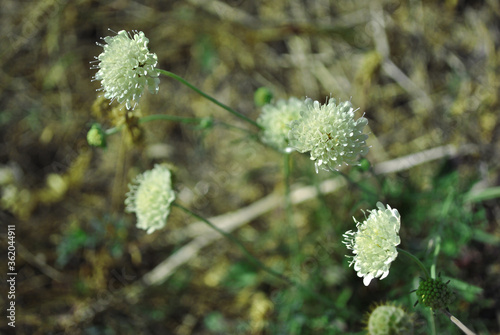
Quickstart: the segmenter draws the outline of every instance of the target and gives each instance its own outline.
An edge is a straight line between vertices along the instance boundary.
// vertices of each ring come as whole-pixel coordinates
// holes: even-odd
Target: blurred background
[[[413,308],[420,270],[401,256],[392,265],[389,277],[365,287],[349,264],[341,234],[355,227],[352,217],[363,220],[362,210],[373,209],[378,200],[397,208],[402,215],[401,245],[451,281],[458,298],[449,310],[481,335],[500,333],[500,283],[499,122],[500,6],[497,1],[403,1],[381,0],[171,1],[3,0],[1,13],[0,188],[1,251],[7,255],[7,225],[16,225],[16,333],[25,334],[362,334],[366,316],[373,304],[391,300],[415,315],[415,334],[431,334],[432,314],[420,304]],[[307,154],[292,153],[291,182],[294,190],[317,185],[326,180],[339,181],[339,188],[297,203],[293,208],[293,227],[287,223],[283,197],[285,186],[282,155],[258,142],[255,129],[173,80],[162,76],[158,95],[145,92],[134,112],[100,98],[89,62],[103,50],[95,43],[119,30],[142,30],[150,40],[149,49],[158,55],[158,67],[177,74],[253,120],[260,115],[253,99],[255,89],[266,85],[277,99],[309,97],[322,103],[330,96],[351,102],[369,121],[368,159],[375,168],[379,163],[436,148],[444,153],[420,164],[421,156],[392,161],[393,170],[350,167],[341,170],[350,183],[336,173],[316,172]],[[178,202],[207,218],[235,212],[240,223],[234,233],[264,264],[298,281],[327,300],[329,304],[258,269],[231,241],[219,238],[179,209],[173,208],[165,229],[149,235],[135,227],[135,215],[124,213],[124,196],[133,177],[158,163],[168,163],[174,172]],[[94,121],[109,129],[135,117],[163,114],[191,117],[209,117],[248,130],[161,121],[131,127],[109,138],[107,149],[88,147],[86,133]],[[441,313],[434,317],[437,334],[461,334]],[[7,274],[6,256],[1,256],[2,282]],[[7,292],[2,285],[1,306],[7,306]],[[2,320],[2,333],[10,331]],[[261,212],[252,205],[268,206]]]

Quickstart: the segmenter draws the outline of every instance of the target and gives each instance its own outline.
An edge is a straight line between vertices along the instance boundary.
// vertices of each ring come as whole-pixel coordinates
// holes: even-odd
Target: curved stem
[[[429,273],[421,261],[416,257],[412,254],[403,249],[399,248],[397,248],[397,250],[411,259],[417,264],[425,275],[425,279],[431,278],[430,277]]]
[[[244,115],[236,111],[230,107],[220,102],[211,96],[205,93],[181,77],[171,72],[162,69],[158,69],[159,72],[164,75],[172,78],[178,81],[196,92],[205,98],[210,101],[229,112],[243,120],[261,129],[263,128],[255,122]]]
[[[183,206],[175,202],[172,205],[181,209],[188,214],[203,222],[234,243],[238,246],[245,255],[245,256],[259,267],[268,273],[282,280],[288,284],[299,288],[313,296],[320,301],[324,303],[329,306],[333,306],[333,302],[313,291],[304,286],[296,281],[291,279],[284,275],[268,267],[264,264],[258,259],[250,253],[246,247],[237,239],[229,233],[221,229],[206,219]]]

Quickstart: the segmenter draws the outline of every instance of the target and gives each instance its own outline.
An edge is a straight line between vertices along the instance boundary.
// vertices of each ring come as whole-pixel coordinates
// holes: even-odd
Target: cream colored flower
[[[149,52],[148,47],[149,40],[145,36],[143,32],[134,31],[130,33],[123,30],[117,33],[116,36],[108,36],[104,38],[105,44],[97,43],[105,49],[98,57],[95,57],[98,64],[91,68],[99,70],[93,79],[101,81],[101,88],[104,92],[104,96],[112,101],[116,100],[120,103],[125,102],[127,110],[133,109],[139,100],[146,86],[152,94],[157,93],[159,88],[159,73],[156,68],[157,62],[157,55]]]
[[[285,101],[281,99],[274,104],[269,104],[262,106],[262,112],[257,121],[258,124],[264,128],[261,137],[262,141],[267,144],[282,152],[289,151],[289,141],[288,137],[290,129],[290,125],[291,121],[298,119],[302,110],[305,110],[305,105],[303,101],[293,97]]]
[[[354,264],[354,268],[359,277],[364,277],[363,282],[367,287],[373,278],[384,279],[389,273],[389,269],[391,264],[396,258],[398,254],[396,246],[400,244],[399,230],[400,228],[400,215],[397,209],[392,209],[388,204],[386,209],[383,204],[378,201],[376,210],[368,211],[370,214],[366,220],[362,222],[356,222],[357,232],[347,231],[344,235],[344,243],[348,249],[352,250],[354,255],[350,265]]]
[[[127,194],[127,198],[125,199],[126,211],[135,213],[137,217],[137,227],[146,230],[148,234],[165,226],[167,218],[170,212],[171,203],[175,200],[175,194],[172,188],[170,171],[166,166],[156,164],[153,169],[145,172],[137,176],[129,186],[130,190]]]
[[[322,105],[317,101],[306,99],[306,109],[300,113],[301,117],[291,123],[291,129],[289,134],[290,144],[293,148],[302,153],[309,152],[311,160],[315,161],[316,173],[320,167],[325,170],[335,170],[343,164],[357,164],[358,155],[364,155],[369,151],[365,141],[368,136],[363,133],[363,129],[367,124],[367,119],[362,117],[354,121],[354,110],[350,101],[338,102],[331,97],[326,104]]]

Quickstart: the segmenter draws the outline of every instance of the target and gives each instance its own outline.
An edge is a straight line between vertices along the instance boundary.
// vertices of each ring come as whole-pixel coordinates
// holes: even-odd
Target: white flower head
[[[396,246],[400,244],[399,229],[400,231],[400,215],[397,209],[392,209],[388,204],[386,209],[383,204],[379,202],[377,204],[378,209],[368,211],[370,214],[366,220],[362,222],[356,222],[357,232],[347,231],[344,235],[344,243],[348,249],[352,250],[354,255],[350,265],[354,264],[354,269],[359,277],[364,277],[363,282],[367,287],[373,278],[384,279],[389,273],[389,269],[391,264],[396,258],[398,254]]]
[[[267,144],[282,152],[286,152],[290,150],[288,137],[290,129],[290,123],[300,117],[300,112],[305,109],[304,101],[291,96],[291,98],[287,100],[280,99],[274,104],[268,104],[262,107],[262,112],[257,120],[257,123],[264,128],[261,137],[262,141]]]
[[[291,130],[289,134],[290,143],[293,148],[302,153],[310,151],[310,158],[315,161],[316,173],[320,167],[325,170],[335,170],[343,164],[358,164],[357,159],[359,155],[364,155],[369,151],[365,141],[368,136],[363,133],[363,129],[368,123],[367,118],[361,117],[354,121],[354,110],[350,101],[338,102],[333,98],[330,98],[327,103],[322,105],[317,101],[306,99],[306,110],[301,112],[301,116],[298,120],[291,122]]]
[[[150,53],[148,47],[149,39],[145,37],[144,32],[133,31],[130,33],[124,30],[120,30],[115,36],[110,36],[104,37],[105,44],[96,43],[105,50],[97,57],[95,57],[97,64],[91,68],[100,70],[95,74],[94,80],[100,80],[102,87],[99,89],[104,91],[104,97],[112,101],[116,100],[120,103],[125,102],[127,110],[133,109],[139,100],[146,86],[152,94],[158,93],[159,77],[159,73],[156,67],[158,61],[156,54]]]
[[[130,191],[126,195],[125,203],[127,212],[135,212],[137,219],[137,227],[146,230],[148,234],[165,226],[167,218],[170,212],[171,203],[175,200],[175,194],[172,188],[171,179],[171,172],[167,167],[157,164],[153,169],[145,172],[137,176],[129,186]]]

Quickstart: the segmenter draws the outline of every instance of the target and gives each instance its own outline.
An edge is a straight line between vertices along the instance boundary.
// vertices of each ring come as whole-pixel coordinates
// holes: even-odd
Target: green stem
[[[430,310],[432,309],[427,309],[429,323],[430,325],[430,335],[436,335],[436,324],[434,315],[435,315],[434,311]]]
[[[285,217],[286,225],[283,226],[282,231],[284,228],[283,235],[284,237],[288,237],[288,240],[291,245],[291,268],[294,276],[297,272],[300,276],[300,266],[301,260],[300,245],[300,241],[298,229],[294,222],[292,201],[291,198],[291,191],[290,187],[291,183],[291,157],[290,153],[284,153],[283,169],[285,188],[284,200],[285,204]]]
[[[428,271],[425,267],[424,265],[417,257],[403,249],[399,248],[396,249],[401,253],[405,255],[416,263],[420,268],[425,275],[425,279],[427,279],[431,278]],[[430,312],[428,315],[428,318],[430,330],[430,335],[436,335],[436,328],[435,324],[434,313]]]
[[[403,249],[399,248],[397,248],[397,250],[411,259],[417,264],[425,275],[425,279],[431,278],[430,277],[429,273],[421,261],[416,257],[412,254],[408,252]]]
[[[368,194],[371,194],[374,198],[378,198],[378,195],[372,191],[362,186],[358,183],[354,181],[346,174],[341,171],[337,170],[335,172],[342,176],[350,185],[355,187]]]
[[[197,219],[202,221],[222,235],[237,245],[241,250],[250,260],[263,269],[267,272],[280,279],[290,284],[292,281],[285,276],[271,269],[266,266],[259,260],[249,252],[247,248],[238,240],[232,235],[221,229],[206,219],[177,203],[175,201],[172,205],[176,206]]]
[[[328,306],[332,306],[333,302],[329,300],[299,283],[276,271],[270,268],[265,265],[248,251],[248,249],[237,239],[229,233],[221,229],[206,219],[183,206],[175,202],[171,204],[181,209],[188,214],[199,220],[200,220],[225,237],[238,246],[248,259],[250,260],[259,267],[268,273],[282,280],[288,284],[299,288],[313,296],[320,301],[324,303]]]
[[[283,168],[285,188],[285,206],[286,224],[287,222],[286,228],[290,233],[294,235],[293,240],[294,238],[294,252],[295,250],[294,256],[298,256],[299,238],[297,229],[294,224],[292,206],[290,185],[291,185],[290,177],[291,169],[291,156],[288,152],[284,154]]]
[[[120,126],[115,127],[105,130],[106,137],[107,136],[113,135],[121,131],[124,127],[124,125],[120,125]]]
[[[153,114],[155,115],[150,115],[139,118],[139,124],[141,124],[153,121],[160,120],[172,121],[176,122],[187,123],[200,123],[203,121],[209,119],[207,118],[194,118],[182,117],[170,115],[158,114]]]
[[[175,116],[171,115],[159,114],[153,114],[155,115],[150,115],[139,118],[138,124],[141,124],[153,121],[162,120],[167,121],[171,121],[189,124],[190,123],[196,123],[200,124],[204,121],[209,120],[215,125],[220,125],[225,127],[229,129],[236,129],[243,132],[253,134],[253,133],[248,130],[219,121],[211,121],[212,119],[208,117],[204,118],[192,118]],[[119,126],[115,127],[105,130],[106,136],[114,135],[124,129],[124,124]]]
[[[171,72],[162,69],[158,69],[159,72],[164,75],[172,78],[178,81],[196,92],[205,98],[222,108],[243,120],[261,129],[263,128],[255,122],[244,115],[236,111],[230,107],[220,102],[191,84],[187,81],[181,77]]]
[[[435,239],[435,244],[436,246],[434,250],[433,257],[434,255],[431,267],[431,273],[430,271],[431,278],[436,278],[436,273],[437,259],[439,255],[441,243],[441,236],[439,235],[437,235]]]
[[[154,115],[145,116],[138,119],[139,124],[141,124],[153,121],[160,120],[172,121],[184,123],[200,123],[208,118],[189,118],[169,115],[159,114]],[[122,125],[108,129],[105,132],[106,136],[113,135],[121,131],[124,127],[123,123]]]

